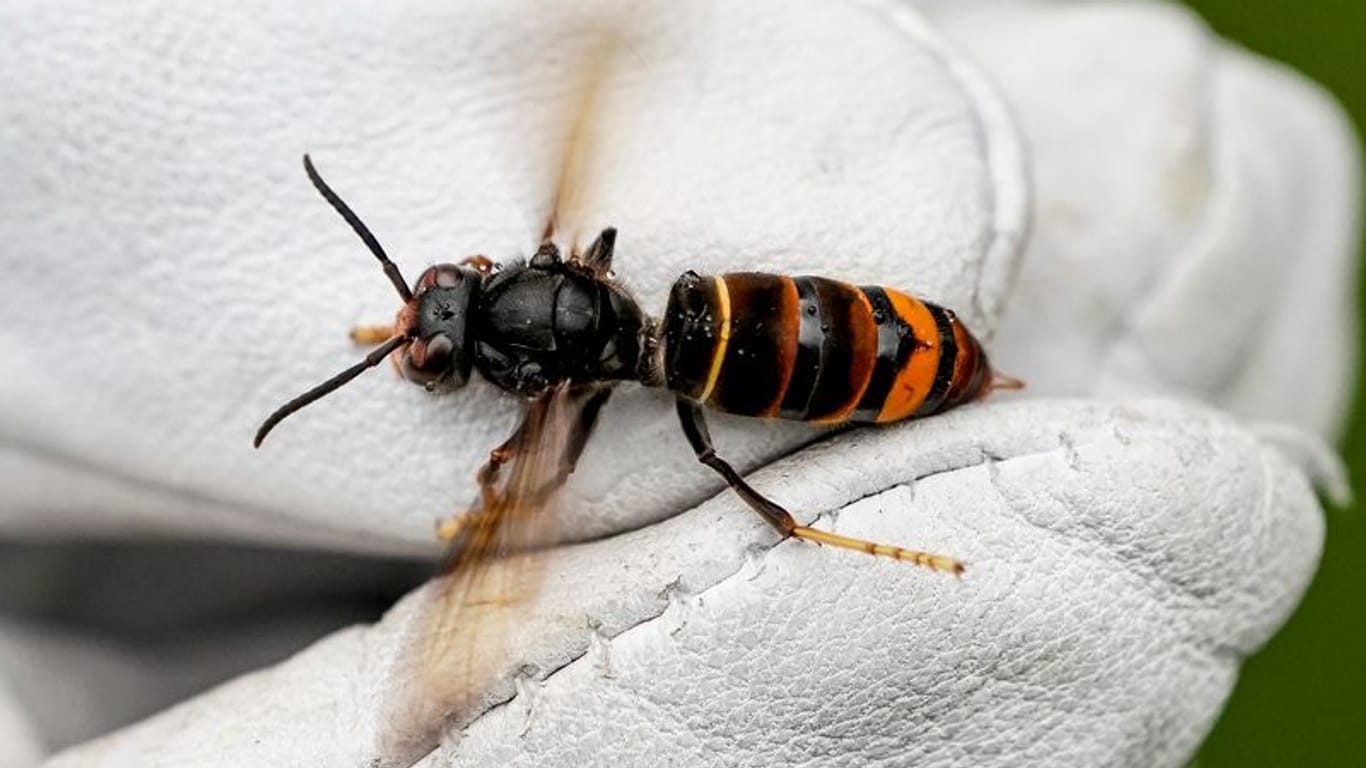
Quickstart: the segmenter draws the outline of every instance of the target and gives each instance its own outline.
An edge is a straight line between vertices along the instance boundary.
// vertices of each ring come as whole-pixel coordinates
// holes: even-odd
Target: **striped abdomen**
[[[987,359],[977,342],[950,311],[885,287],[860,287],[828,279],[752,273],[700,276],[689,272],[674,284],[663,322],[663,359],[667,387],[711,407],[738,414],[822,422],[891,422],[938,412],[983,394],[991,377]]]

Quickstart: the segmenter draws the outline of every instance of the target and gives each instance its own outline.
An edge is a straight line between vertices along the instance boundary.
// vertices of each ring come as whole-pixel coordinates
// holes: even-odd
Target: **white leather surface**
[[[678,271],[756,268],[823,273],[913,289],[967,314],[1003,368],[1030,380],[1028,393],[919,424],[847,434],[788,456],[756,474],[756,485],[835,529],[962,556],[971,567],[963,581],[775,539],[693,462],[663,395],[634,390],[615,397],[568,493],[581,534],[643,528],[564,550],[514,643],[493,700],[520,693],[426,759],[431,766],[477,758],[501,763],[995,765],[1182,765],[1216,716],[1241,660],[1280,626],[1313,572],[1323,531],[1305,476],[1325,463],[1310,435],[1332,435],[1348,386],[1356,150],[1338,110],[1299,78],[1215,42],[1197,22],[1166,5],[932,2],[928,22],[892,0],[796,4],[773,1],[634,10],[642,41],[606,92],[604,168],[576,208],[576,229],[619,225],[618,272],[654,311]],[[528,251],[544,214],[555,144],[585,36],[550,7],[485,3],[327,6],[207,3],[173,13],[151,3],[70,1],[0,8],[0,267],[0,533],[30,538],[169,533],[429,556],[431,521],[469,499],[472,468],[511,426],[513,405],[482,385],[440,401],[380,371],[288,422],[260,454],[248,448],[254,426],[275,405],[355,359],[345,328],[390,317],[395,298],[368,255],[305,183],[297,161],[303,149],[374,228],[410,278],[424,265],[480,251],[503,258]],[[416,595],[374,627],[358,627],[52,762],[59,765],[359,764],[395,742],[379,714],[404,688],[389,679],[399,628],[422,600]],[[6,675],[0,696],[1,756],[23,766],[65,736],[48,728],[53,698]],[[751,469],[815,437],[805,429],[722,419],[715,430],[723,454]],[[71,656],[10,627],[0,673],[29,656],[51,666]],[[1134,398],[1147,392],[1202,400],[1235,413]],[[154,655],[132,661],[153,684],[172,667]],[[222,637],[224,656],[261,637]],[[1059,393],[1101,400],[1037,401]]]
[[[1347,408],[1355,362],[1355,285],[1359,156],[1350,124],[1322,92],[1291,72],[1218,42],[1193,16],[1170,4],[1023,2],[952,10],[953,4],[936,4],[936,21],[1005,91],[1026,136],[1035,182],[1034,232],[994,350],[1000,364],[1030,381],[1031,392],[1118,397],[1157,393],[1200,399],[1244,417],[1288,422],[1330,439],[1336,438]]]
[[[0,307],[0,352],[12,372],[0,384],[0,439],[15,452],[3,493],[12,502],[0,525],[13,532],[124,533],[147,529],[433,555],[432,522],[471,501],[473,470],[513,427],[515,403],[486,385],[437,399],[382,369],[286,424],[258,454],[249,444],[256,426],[274,407],[360,357],[345,336],[355,322],[390,320],[398,302],[372,258],[310,187],[299,165],[304,150],[376,231],[411,280],[428,264],[481,252],[501,261],[530,253],[540,235],[573,102],[598,35],[588,13],[501,2],[330,5],[218,2],[165,14],[153,3],[68,2],[5,9],[0,119],[8,128],[0,193],[10,275]],[[943,52],[934,32],[893,3],[769,2],[735,5],[592,5],[632,34],[600,95],[598,160],[565,219],[567,233],[619,226],[617,270],[648,310],[659,312],[672,281],[685,270],[777,270],[899,285],[958,309],[983,334],[993,328],[1018,251],[1027,204],[1018,137],[989,90]],[[630,388],[617,396],[569,494],[583,537],[645,524],[701,500],[720,486],[695,468],[666,396]],[[717,439],[746,468],[815,437],[808,427],[719,429]],[[98,503],[71,505],[45,491],[51,479]]]
[[[524,679],[506,678],[492,693],[517,698],[479,718],[453,753],[433,755],[426,765],[817,765],[833,760],[852,765],[1181,765],[1205,732],[1233,683],[1239,658],[1257,648],[1289,613],[1312,573],[1323,531],[1317,503],[1301,472],[1230,419],[1197,407],[1150,400],[1123,404],[1037,401],[971,407],[923,423],[838,437],[755,473],[757,487],[780,492],[802,510],[832,509],[822,526],[959,555],[970,565],[962,580],[860,555],[775,540],[763,523],[723,495],[668,521],[611,539],[564,548],[551,560],[543,592],[507,639]],[[381,712],[414,681],[393,678],[396,639],[419,599],[407,598],[375,627],[347,629],[278,666],[233,682],[130,729],[63,755],[52,766],[149,763],[168,765],[316,764],[357,766],[377,757],[400,764],[412,754],[375,754],[390,733]]]

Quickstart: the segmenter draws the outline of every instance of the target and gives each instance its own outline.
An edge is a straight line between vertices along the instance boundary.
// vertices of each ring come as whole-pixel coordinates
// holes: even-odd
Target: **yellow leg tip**
[[[964,564],[956,559],[940,555],[867,541],[808,527],[796,527],[791,531],[794,537],[820,544],[824,544],[863,552],[873,555],[911,563],[915,565],[961,577],[965,570]]]
[[[438,521],[435,528],[435,535],[438,540],[444,543],[449,543],[454,540],[462,528],[464,522],[463,517],[456,517]]]
[[[358,326],[351,329],[349,335],[352,342],[358,345],[375,345],[386,341],[394,335],[394,328],[390,326]]]

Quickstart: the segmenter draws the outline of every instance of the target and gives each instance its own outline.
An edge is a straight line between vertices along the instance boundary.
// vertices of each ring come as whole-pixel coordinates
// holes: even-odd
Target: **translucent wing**
[[[565,220],[581,213],[587,201],[592,198],[603,130],[600,120],[606,80],[616,69],[615,62],[624,47],[623,38],[618,30],[608,27],[591,29],[585,65],[578,68],[578,78],[573,84],[567,118],[564,122],[566,131],[553,189],[550,208],[542,233],[542,243],[548,242],[563,232],[559,231]],[[578,256],[580,232],[570,231],[570,256]]]
[[[523,602],[539,588],[544,557],[525,553],[533,539],[544,540],[544,529],[559,524],[554,510],[556,494],[571,472],[611,391],[608,386],[563,384],[532,400],[516,433],[500,450],[506,463],[490,472],[493,462],[481,472],[481,499],[465,517],[450,547],[441,574],[425,587],[403,640],[388,720],[396,742],[383,748],[385,755],[420,753],[434,746],[444,725],[460,725],[498,696],[489,686],[516,673],[515,630]]]
[[[385,714],[389,743],[379,745],[386,759],[405,763],[434,748],[444,727],[459,727],[508,693],[500,684],[518,674],[517,628],[525,602],[538,591],[546,557],[528,553],[533,543],[554,540],[545,531],[557,525],[556,494],[572,470],[610,393],[610,384],[561,384],[529,402],[519,429],[480,472],[481,499],[457,527],[440,575],[420,591],[393,668],[393,684]],[[585,53],[569,92],[550,201],[542,233],[542,248],[559,255],[552,243],[565,219],[578,219],[592,196],[601,130],[598,119],[604,83],[622,46],[619,25],[597,21],[584,26]],[[569,246],[571,260],[600,277],[609,271],[614,233],[595,241],[584,262],[579,259],[578,232],[571,226]]]

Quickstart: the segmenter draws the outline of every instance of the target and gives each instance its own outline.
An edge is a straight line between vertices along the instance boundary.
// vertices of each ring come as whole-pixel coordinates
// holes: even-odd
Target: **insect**
[[[649,318],[613,277],[616,229],[604,229],[584,252],[561,253],[549,224],[539,247],[527,263],[500,268],[483,255],[427,268],[410,288],[371,232],[320,176],[307,155],[303,163],[311,182],[375,255],[403,302],[392,327],[358,331],[359,340],[382,341],[364,360],[278,408],[261,426],[254,441],[257,447],[282,420],[396,353],[403,376],[436,393],[464,387],[474,372],[529,403],[520,426],[477,473],[481,504],[439,526],[439,538],[468,548],[482,529],[499,525],[491,516],[511,504],[525,509],[544,503],[572,472],[615,385],[627,381],[672,390],[682,431],[701,463],[716,471],[746,504],[783,535],[910,562],[936,570],[962,573],[962,563],[950,557],[843,536],[798,524],[786,509],[754,489],[714,450],[703,408],[754,417],[793,419],[821,424],[892,423],[942,412],[999,388],[1018,388],[1018,381],[994,374],[981,345],[950,310],[887,287],[855,285],[820,277],[740,273],[705,276],[689,271],[675,281],[662,319]],[[522,463],[514,474],[524,476],[526,464],[549,464],[511,494],[497,490],[499,474],[509,461]],[[565,435],[547,434],[552,412]],[[558,455],[546,463],[541,456],[553,441]]]
[[[649,317],[614,276],[615,229],[606,228],[584,249],[557,246],[557,218],[582,185],[597,83],[607,56],[600,51],[580,90],[549,212],[536,250],[528,261],[500,267],[483,255],[429,267],[410,285],[366,225],[322,178],[306,154],[303,166],[314,187],[375,256],[402,301],[393,325],[353,330],[355,341],[377,345],[364,359],[281,406],[262,423],[254,439],[257,448],[281,421],[392,357],[403,376],[435,393],[464,387],[475,373],[525,402],[520,424],[477,471],[478,498],[470,508],[440,523],[437,536],[448,544],[440,586],[413,632],[415,667],[399,679],[420,681],[396,701],[412,741],[386,745],[388,751],[418,754],[431,747],[435,724],[470,714],[497,678],[517,674],[518,659],[509,641],[521,621],[513,605],[538,587],[531,557],[510,558],[551,515],[556,493],[573,471],[615,386],[628,382],[672,391],[681,429],[699,461],[720,475],[741,499],[782,535],[961,574],[964,565],[953,557],[863,540],[799,525],[787,510],[749,485],[715,450],[707,426],[706,409],[754,417],[799,420],[827,425],[858,423],[886,424],[942,412],[999,388],[1018,388],[1019,381],[994,373],[980,344],[951,311],[890,288],[854,285],[833,279],[747,272],[705,276],[687,271],[673,284],[663,316]]]

